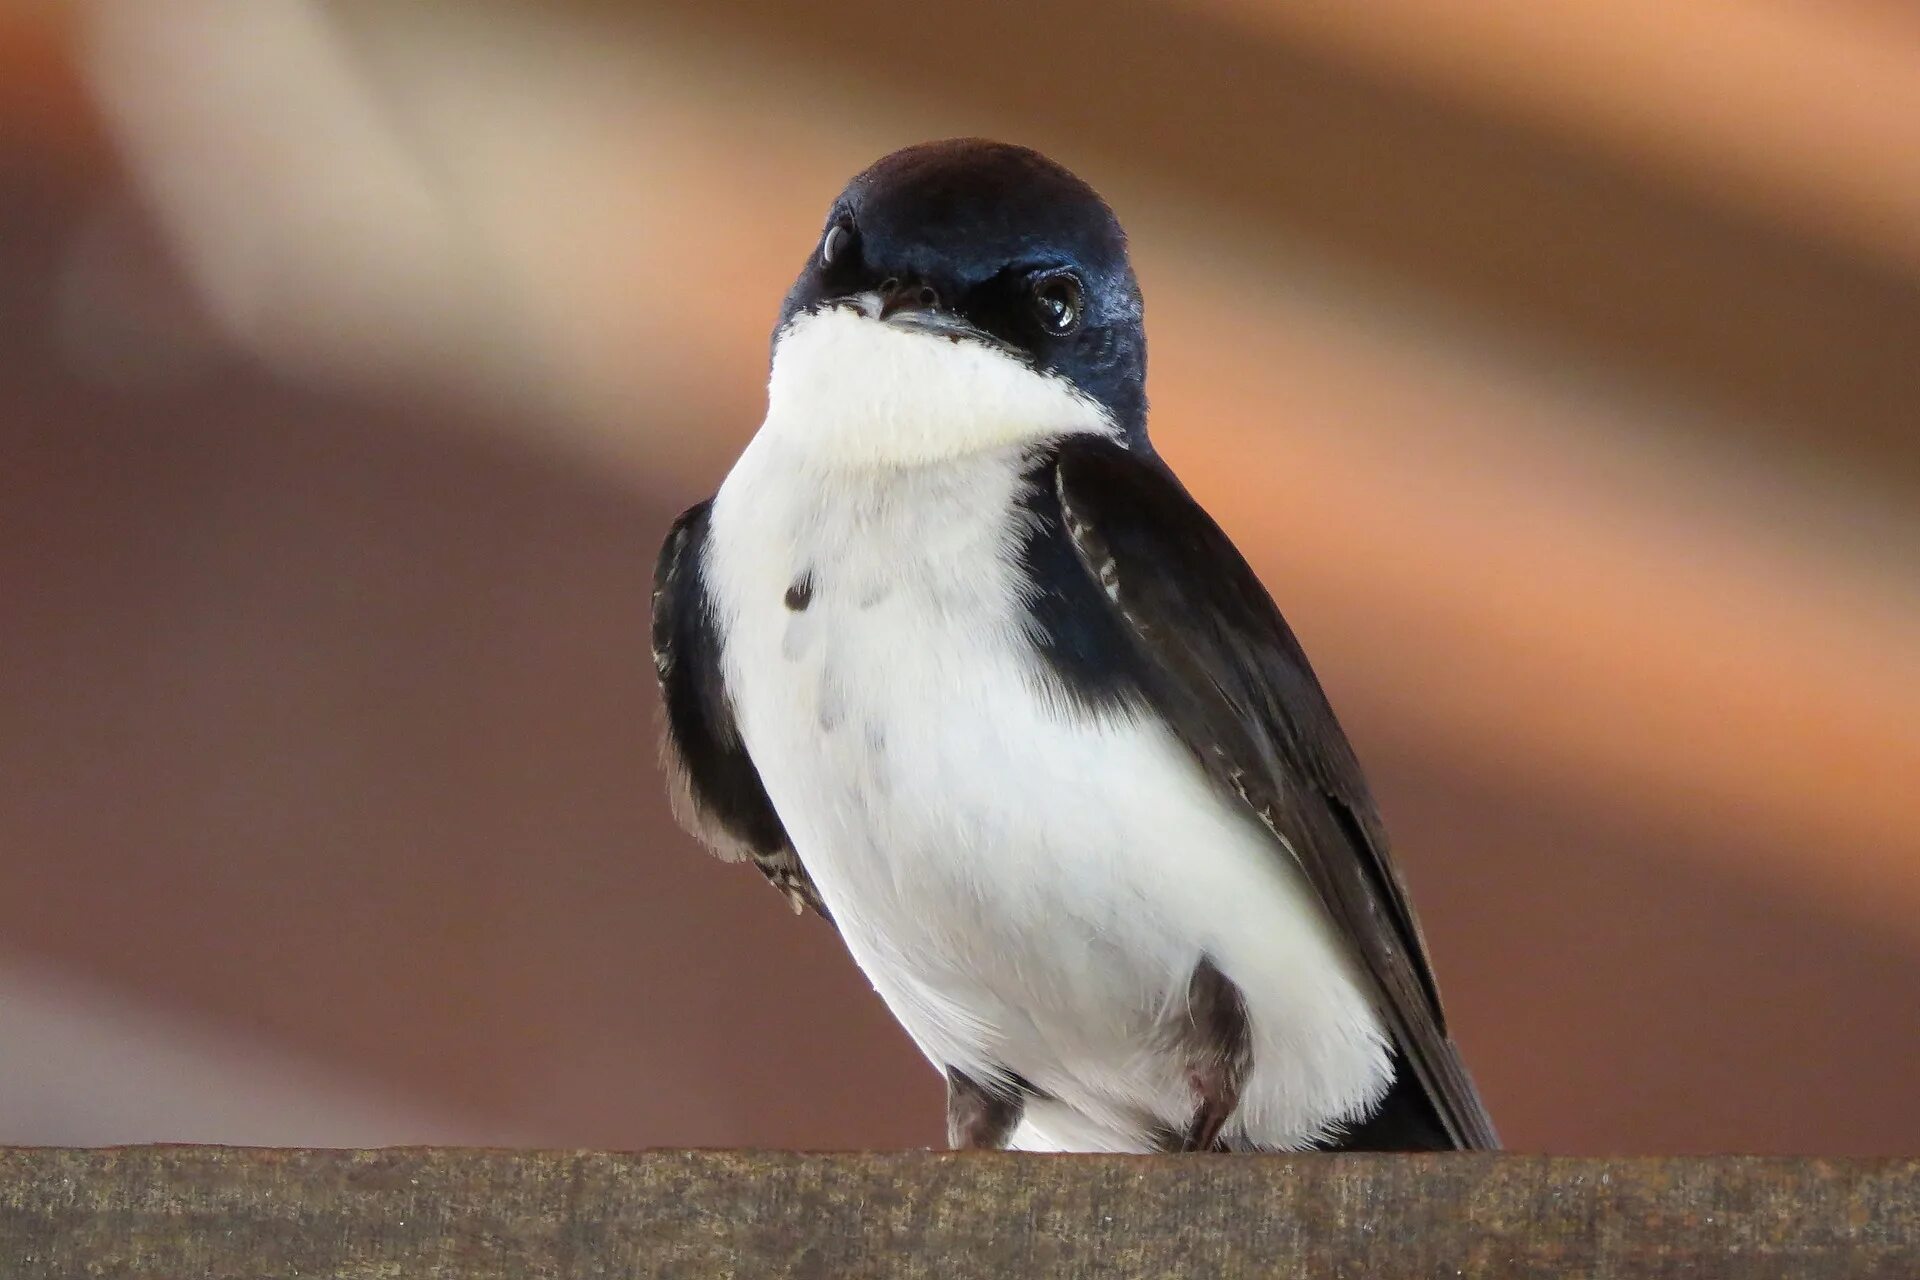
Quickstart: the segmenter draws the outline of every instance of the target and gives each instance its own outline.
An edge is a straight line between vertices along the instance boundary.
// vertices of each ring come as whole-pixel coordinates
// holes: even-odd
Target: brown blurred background
[[[1102,187],[1131,228],[1149,305],[1157,441],[1254,559],[1312,652],[1373,775],[1427,924],[1459,1036],[1511,1144],[1558,1151],[1916,1151],[1920,1130],[1920,13],[1897,0],[1379,0],[1363,6],[995,0],[965,6],[124,0],[76,5],[10,0],[0,28],[0,1141],[884,1145],[938,1141],[938,1088],[821,923],[797,919],[752,875],[704,859],[664,812],[644,620],[652,555],[669,518],[712,488],[759,418],[770,317],[844,178],[893,146],[975,132],[1038,145]]]

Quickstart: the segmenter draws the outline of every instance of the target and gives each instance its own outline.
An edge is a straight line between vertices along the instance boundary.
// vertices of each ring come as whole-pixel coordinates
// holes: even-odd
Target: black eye
[[[1042,327],[1053,336],[1065,336],[1072,333],[1080,324],[1083,312],[1083,293],[1079,280],[1069,272],[1061,271],[1038,277],[1032,286],[1034,304]]]
[[[820,257],[823,265],[832,265],[848,248],[852,244],[855,232],[851,224],[845,221],[840,221],[832,225],[827,231],[821,244]]]

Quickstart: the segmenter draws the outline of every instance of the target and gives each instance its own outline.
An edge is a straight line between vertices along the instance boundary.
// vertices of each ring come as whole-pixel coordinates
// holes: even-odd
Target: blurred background
[[[1103,189],[1130,228],[1147,297],[1157,442],[1253,559],[1301,634],[1369,767],[1425,920],[1458,1036],[1511,1145],[1560,1153],[1920,1150],[1920,12],[1901,0],[1375,0],[1365,5],[987,0],[963,6],[230,0],[7,1],[0,27],[0,1141],[863,1146],[938,1143],[941,1092],[820,921],[795,918],[755,875],[711,862],[669,823],[659,780],[645,613],[653,553],[671,516],[711,491],[761,415],[769,323],[844,178],[890,148],[931,137],[983,133],[1043,148]]]

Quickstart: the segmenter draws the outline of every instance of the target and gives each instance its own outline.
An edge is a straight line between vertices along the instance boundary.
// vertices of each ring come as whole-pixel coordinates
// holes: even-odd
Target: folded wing
[[[658,557],[652,597],[652,649],[665,709],[662,755],[676,818],[721,859],[751,861],[798,911],[808,907],[827,916],[816,888],[797,855],[742,740],[724,680],[719,639],[704,578],[710,500],[688,510],[673,525]]]
[[[1493,1149],[1498,1143],[1490,1120],[1450,1038],[1422,936],[1358,764],[1305,655],[1263,586],[1232,543],[1158,458],[1105,440],[1071,440],[1058,453],[1052,472],[1064,525],[1076,553],[1142,660],[1145,695],[1221,789],[1256,814],[1275,839],[1275,854],[1298,862],[1336,925],[1350,941],[1375,989],[1376,1005],[1451,1142],[1462,1149]]]

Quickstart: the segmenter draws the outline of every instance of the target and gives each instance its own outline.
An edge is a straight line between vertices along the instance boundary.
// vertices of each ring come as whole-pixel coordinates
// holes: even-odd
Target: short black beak
[[[890,278],[881,283],[879,290],[880,300],[879,318],[885,320],[900,312],[938,310],[940,303],[939,293],[930,286],[915,281]]]
[[[870,320],[877,320],[899,330],[943,336],[953,341],[967,340],[1004,348],[1006,344],[970,322],[964,315],[946,305],[937,289],[918,280],[889,277],[873,289],[831,300],[825,305],[849,309]]]

